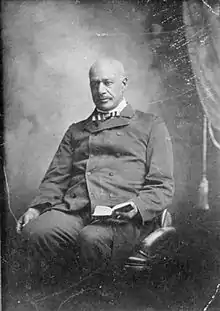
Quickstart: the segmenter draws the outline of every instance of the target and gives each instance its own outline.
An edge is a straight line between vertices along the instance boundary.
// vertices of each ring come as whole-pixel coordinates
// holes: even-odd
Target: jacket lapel
[[[92,133],[98,132],[101,131],[112,128],[125,126],[129,124],[132,117],[133,117],[134,113],[134,111],[131,105],[128,104],[122,111],[120,115],[120,117],[116,117],[108,119],[104,121],[92,121],[92,115],[96,112],[94,111],[93,113],[87,120],[84,124],[84,129]]]

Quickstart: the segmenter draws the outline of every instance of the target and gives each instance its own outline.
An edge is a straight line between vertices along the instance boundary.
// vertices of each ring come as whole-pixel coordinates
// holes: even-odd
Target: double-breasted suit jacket
[[[120,117],[117,117],[103,121],[92,121],[92,115],[85,120],[72,124],[66,132],[50,165],[41,183],[37,195],[28,207],[43,207],[46,202],[51,209],[67,210],[80,210],[89,204],[92,212],[97,204],[110,206],[130,200],[134,202],[140,212],[143,223],[151,220],[171,203],[174,191],[172,146],[170,136],[164,122],[158,117],[151,114],[135,110],[128,104],[121,113]]]

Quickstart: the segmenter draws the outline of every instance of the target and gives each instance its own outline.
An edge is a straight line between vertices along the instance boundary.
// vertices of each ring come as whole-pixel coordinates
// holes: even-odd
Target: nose
[[[99,94],[103,94],[106,93],[106,90],[104,85],[101,81],[98,88],[98,90]]]

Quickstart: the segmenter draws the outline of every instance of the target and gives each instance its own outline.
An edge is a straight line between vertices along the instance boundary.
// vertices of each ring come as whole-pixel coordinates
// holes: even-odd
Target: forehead
[[[117,64],[109,62],[99,62],[101,63],[97,63],[92,66],[90,72],[90,78],[91,80],[98,79],[116,79],[121,77],[122,73],[122,71]]]

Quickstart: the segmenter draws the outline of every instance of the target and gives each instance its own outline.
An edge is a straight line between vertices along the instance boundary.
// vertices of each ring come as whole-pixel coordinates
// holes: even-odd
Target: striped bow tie
[[[98,112],[92,116],[92,121],[104,121],[111,118],[118,117],[120,116],[120,113],[117,111],[113,112],[105,113]]]

